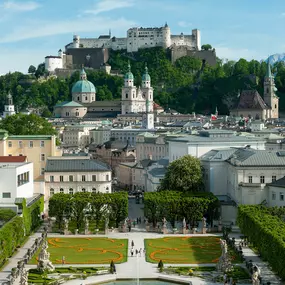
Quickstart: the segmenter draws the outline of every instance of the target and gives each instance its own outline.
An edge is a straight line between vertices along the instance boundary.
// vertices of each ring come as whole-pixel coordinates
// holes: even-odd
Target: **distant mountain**
[[[270,57],[266,59],[267,62],[269,58],[269,60],[270,64],[272,65],[276,63],[276,62],[280,62],[281,61],[285,62],[285,53],[279,53],[281,54],[276,54],[269,56]]]

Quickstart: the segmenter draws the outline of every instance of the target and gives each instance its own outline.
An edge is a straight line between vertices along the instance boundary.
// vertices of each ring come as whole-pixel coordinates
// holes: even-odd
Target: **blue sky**
[[[45,55],[56,55],[59,48],[63,48],[67,43],[71,42],[74,32],[82,37],[97,37],[101,34],[107,34],[110,28],[114,36],[126,36],[126,30],[131,27],[138,26],[150,27],[155,26],[162,26],[167,21],[171,29],[172,34],[187,33],[191,34],[191,30],[197,28],[201,31],[202,44],[210,44],[216,48],[217,54],[220,58],[237,60],[242,57],[248,59],[263,59],[271,54],[285,52],[285,0],[145,0],[27,0],[0,0],[0,74],[15,70],[26,72],[30,64],[36,65],[44,61]]]

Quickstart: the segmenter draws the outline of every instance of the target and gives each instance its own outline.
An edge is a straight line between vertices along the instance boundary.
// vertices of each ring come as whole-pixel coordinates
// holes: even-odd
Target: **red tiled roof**
[[[17,163],[25,162],[27,161],[27,157],[25,156],[0,156],[0,163],[15,163],[19,162]]]
[[[236,109],[252,109],[256,110],[256,109],[260,110],[264,109],[268,109],[268,107],[260,95],[256,90],[243,90],[240,96],[238,105]]]
[[[153,108],[156,109],[163,109],[160,105],[154,102],[153,103]]]

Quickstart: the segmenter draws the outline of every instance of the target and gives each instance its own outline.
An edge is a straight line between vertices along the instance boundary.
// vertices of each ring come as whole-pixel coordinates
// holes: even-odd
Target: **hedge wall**
[[[43,211],[43,206],[44,200],[43,196],[29,207],[26,207],[26,203],[25,198],[22,203],[23,210],[22,216],[16,216],[4,225],[0,230],[0,267],[4,264],[7,258],[11,257],[17,247],[21,246],[21,244],[25,241],[25,237],[31,233],[41,222],[41,218],[37,215]]]
[[[253,244],[258,249],[261,254],[269,263],[275,272],[283,279],[285,279],[285,268],[284,264],[285,258],[285,224],[278,216],[274,216],[270,214],[267,208],[260,206],[243,205],[238,207],[238,224],[243,234],[246,235]]]

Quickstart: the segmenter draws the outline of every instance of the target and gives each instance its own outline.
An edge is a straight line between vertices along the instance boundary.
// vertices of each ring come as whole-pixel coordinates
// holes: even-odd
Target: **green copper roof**
[[[150,81],[151,79],[149,74],[148,73],[148,69],[146,64],[145,68],[145,72],[142,77],[142,80],[145,81]]]
[[[80,80],[75,83],[72,89],[72,93],[96,93],[96,89],[93,83],[87,80],[87,76],[85,71],[83,67],[80,73]]]
[[[134,77],[131,71],[131,67],[129,61],[128,64],[128,72],[126,73],[124,78],[126,79],[124,80],[134,80]]]
[[[269,60],[268,59],[267,65],[266,76],[265,77],[269,78],[273,78],[271,71],[271,68]]]
[[[62,107],[82,107],[84,106],[74,101],[69,101],[71,102],[68,102],[62,105]]]

